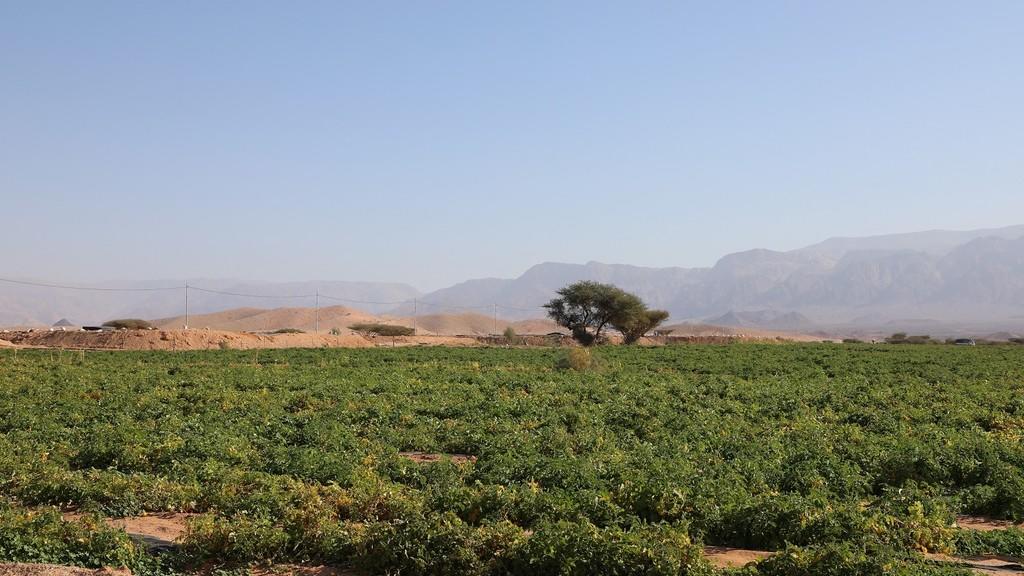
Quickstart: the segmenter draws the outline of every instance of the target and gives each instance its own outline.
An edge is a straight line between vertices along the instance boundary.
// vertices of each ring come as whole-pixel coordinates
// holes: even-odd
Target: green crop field
[[[564,349],[403,349],[85,353],[0,350],[0,561],[45,561],[89,566],[124,565],[141,574],[260,563],[327,564],[370,574],[711,574],[701,546],[729,546],[783,552],[737,574],[947,574],[957,569],[926,560],[921,552],[1024,554],[1022,531],[969,532],[954,525],[957,513],[1024,521],[1024,347],[882,346],[817,344],[597,348],[594,367],[588,371],[560,370]],[[181,547],[160,556],[145,553],[123,533],[108,528],[101,519],[167,511],[196,513]],[[457,455],[432,462],[413,461],[399,452]],[[58,510],[86,512],[77,522],[63,521]]]

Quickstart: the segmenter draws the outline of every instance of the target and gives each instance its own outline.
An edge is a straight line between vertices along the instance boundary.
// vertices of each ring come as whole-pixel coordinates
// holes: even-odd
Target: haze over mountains
[[[609,282],[640,295],[652,306],[669,310],[674,322],[689,319],[727,325],[805,331],[829,327],[969,326],[1009,330],[1024,328],[1024,225],[995,229],[967,231],[937,231],[858,238],[835,238],[801,249],[784,252],[758,249],[726,255],[710,268],[649,268],[626,265],[541,263],[514,279],[474,279],[423,295],[409,285],[349,282],[247,283],[196,280],[193,284],[225,292],[273,295],[277,298],[250,299],[224,294],[190,292],[190,309],[196,313],[242,307],[312,306],[312,298],[283,298],[287,295],[319,293],[367,303],[321,300],[321,305],[342,304],[372,312],[409,315],[413,305],[388,303],[418,299],[418,314],[464,311],[471,306],[486,314],[498,303],[498,315],[511,320],[543,316],[541,306],[564,284],[583,279]],[[135,293],[81,292],[0,284],[0,324],[50,324],[64,316],[76,323],[97,322],[113,317],[165,317],[182,314],[182,291]],[[138,285],[154,286],[162,283],[151,282]]]

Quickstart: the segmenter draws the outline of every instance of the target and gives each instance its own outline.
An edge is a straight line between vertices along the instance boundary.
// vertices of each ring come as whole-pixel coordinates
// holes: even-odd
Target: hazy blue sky
[[[657,266],[707,266],[727,252],[757,247],[791,249],[835,235],[860,235],[937,228],[962,229],[1024,223],[1024,2],[617,2],[111,2],[1,0],[0,5],[0,273],[70,281],[211,276],[263,280],[353,279],[406,281],[426,289],[471,277],[514,276],[538,261],[598,261]]]

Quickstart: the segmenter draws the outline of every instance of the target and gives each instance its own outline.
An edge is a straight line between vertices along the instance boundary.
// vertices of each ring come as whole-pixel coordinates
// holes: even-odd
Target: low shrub
[[[119,329],[130,329],[134,330],[141,329],[151,329],[155,328],[152,324],[145,320],[139,319],[115,319],[103,323],[103,326]]]
[[[1010,556],[1020,558],[1024,557],[1024,530],[1014,527],[1005,529],[985,531],[977,530],[961,530],[957,531],[954,541],[956,553],[962,556],[975,556],[987,554]]]
[[[541,526],[512,556],[508,572],[515,575],[549,574],[626,575],[663,575],[668,576],[713,574],[712,569],[703,558],[700,547],[691,543],[686,533],[664,525],[639,525],[627,530],[614,526],[601,528],[585,521],[581,523],[563,521]]]
[[[566,356],[558,360],[556,364],[556,368],[563,370],[585,371],[594,368],[594,361],[589,349],[576,347],[578,348],[570,348],[567,352]]]
[[[350,326],[349,328],[358,332],[374,334],[382,336],[410,336],[414,334],[413,328],[405,326],[397,325],[374,323],[358,323]]]
[[[281,329],[274,330],[271,334],[302,334],[306,332],[302,330],[295,328],[279,328]]]
[[[99,516],[87,515],[77,522],[65,522],[55,508],[41,511],[4,506],[0,503],[0,562],[52,563],[97,568],[106,566],[125,567],[135,567],[144,561],[144,552],[122,531],[107,527]]]

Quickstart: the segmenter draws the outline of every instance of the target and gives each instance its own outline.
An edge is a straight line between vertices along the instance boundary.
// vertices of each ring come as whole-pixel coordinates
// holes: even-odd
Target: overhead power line
[[[529,312],[538,311],[536,310],[544,309],[544,306],[538,306],[531,308],[527,308],[510,306],[499,304],[497,304],[497,307],[502,309],[518,311]]]
[[[191,285],[186,285],[187,289],[203,292],[240,297],[256,298],[275,299],[297,299],[314,298],[317,294],[285,295],[277,295],[257,294],[241,293],[217,290],[204,288]]]
[[[462,305],[446,304],[421,300],[416,298],[396,301],[381,301],[344,298],[320,293],[300,294],[260,294],[211,289],[187,284],[171,287],[99,287],[68,285],[63,284],[12,279],[0,278],[0,282],[19,285],[58,289],[101,292],[132,292],[183,291],[185,299],[185,308],[186,328],[189,314],[188,290],[235,297],[265,299],[316,299],[317,323],[319,319],[320,298],[344,303],[381,306],[391,306],[412,305],[414,318],[418,315],[417,306],[421,305],[435,308],[439,312],[450,311],[491,310],[496,326],[498,309],[526,312],[533,312],[543,309],[543,306],[528,308],[511,306],[495,303],[483,305]]]
[[[492,308],[493,304],[485,305],[458,305],[434,303],[428,301],[418,300],[418,303],[442,309],[461,310],[490,309]]]
[[[391,301],[372,301],[362,300],[343,298],[322,294],[318,296],[331,300],[342,302],[362,304],[381,305],[389,305],[412,304],[415,300]]]
[[[66,285],[1,278],[0,282],[37,287],[89,291],[118,292],[143,292],[162,291],[183,290],[184,286],[168,287],[135,287],[131,288],[123,287],[93,287]]]

